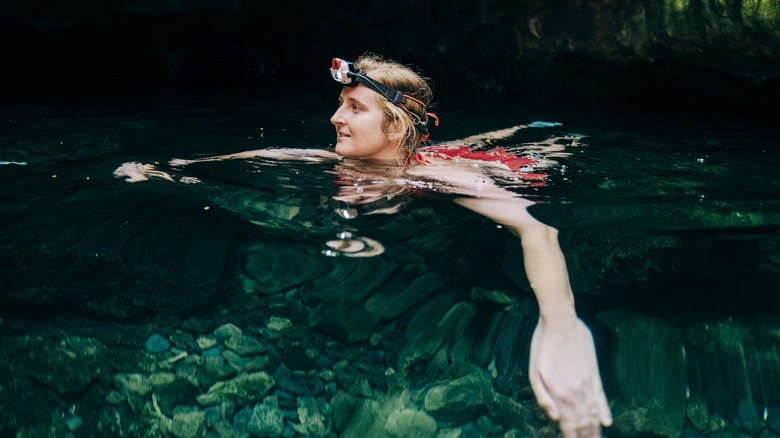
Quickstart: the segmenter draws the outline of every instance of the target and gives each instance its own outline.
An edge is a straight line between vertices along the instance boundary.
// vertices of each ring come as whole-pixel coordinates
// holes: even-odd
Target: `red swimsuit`
[[[524,157],[519,157],[503,148],[499,148],[483,151],[473,151],[467,146],[446,146],[434,146],[424,148],[413,160],[419,163],[425,163],[423,155],[449,160],[459,158],[489,162],[497,162],[505,165],[511,170],[517,173],[521,178],[531,181],[540,181],[545,179],[547,175],[540,173],[527,173],[520,170],[523,167],[532,166],[539,163],[540,161]]]

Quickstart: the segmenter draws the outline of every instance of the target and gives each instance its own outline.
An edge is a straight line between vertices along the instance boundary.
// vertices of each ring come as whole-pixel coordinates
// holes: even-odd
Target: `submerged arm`
[[[305,149],[280,148],[276,149],[263,149],[187,160],[183,159],[173,159],[169,161],[168,165],[179,167],[198,162],[222,161],[234,159],[246,159],[256,157],[283,160],[293,160],[313,162],[317,162],[342,159],[339,155],[331,151],[320,149]],[[123,178],[128,182],[136,182],[143,181],[153,178],[159,178],[174,181],[170,173],[157,169],[155,165],[136,162],[125,162],[113,172],[117,178]],[[194,178],[184,177],[181,182],[196,182]]]
[[[235,159],[260,158],[264,158],[286,160],[313,161],[317,162],[321,161],[336,160],[341,160],[340,156],[334,152],[322,149],[277,148],[275,149],[262,149],[223,155],[212,156],[188,160],[182,159],[173,159],[168,163],[175,166],[181,166],[198,162],[221,161]]]
[[[525,125],[518,125],[512,127],[473,135],[459,140],[455,140],[447,143],[458,144],[463,144],[473,146],[483,146],[490,143],[493,140],[498,140],[510,137],[519,130],[528,127]]]
[[[530,352],[529,379],[538,402],[547,412],[552,419],[559,421],[564,437],[600,437],[600,425],[608,426],[612,422],[610,410],[602,387],[592,335],[587,326],[577,317],[565,259],[559,244],[557,230],[540,222],[531,216],[527,209],[533,202],[517,197],[494,185],[480,180],[482,197],[457,198],[455,202],[504,226],[514,235],[521,239],[525,272],[538,302],[540,313],[539,321],[533,335]]]

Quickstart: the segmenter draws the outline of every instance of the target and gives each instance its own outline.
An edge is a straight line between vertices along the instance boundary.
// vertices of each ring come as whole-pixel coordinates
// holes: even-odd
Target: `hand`
[[[170,160],[168,164],[175,167],[181,166],[185,166],[194,162],[195,161],[191,160],[181,159],[175,158]]]
[[[174,181],[170,175],[162,171],[157,170],[152,164],[144,164],[136,162],[127,162],[123,164],[112,173],[118,178],[123,178],[124,176],[126,182],[136,182],[145,181],[152,177],[157,177],[171,181]]]
[[[607,426],[612,425],[612,419],[600,378],[592,334],[586,325],[576,317],[566,316],[551,321],[540,319],[532,338],[530,353],[529,378],[534,393],[540,406],[544,408],[552,420],[558,421],[565,438],[588,438],[601,436],[600,425]]]

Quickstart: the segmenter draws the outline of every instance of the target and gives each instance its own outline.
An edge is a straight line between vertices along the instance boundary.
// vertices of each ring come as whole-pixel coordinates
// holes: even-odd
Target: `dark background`
[[[327,68],[333,56],[351,59],[368,50],[415,66],[434,79],[439,96],[463,92],[607,101],[651,106],[688,105],[694,107],[720,107],[758,113],[773,109],[780,94],[780,21],[777,3],[694,0],[671,2],[644,0],[608,1],[556,0],[329,0],[243,1],[239,0],[49,1],[14,1],[0,7],[0,97],[6,100],[48,99],[57,96],[132,96],[140,92],[191,91],[271,92],[286,89],[301,91],[320,89],[328,80]]]

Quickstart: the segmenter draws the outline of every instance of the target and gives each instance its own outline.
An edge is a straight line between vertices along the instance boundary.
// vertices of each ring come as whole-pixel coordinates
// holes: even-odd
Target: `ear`
[[[403,137],[405,133],[403,129],[404,125],[400,120],[396,120],[391,122],[388,128],[388,136],[391,140],[396,141],[400,141]]]

